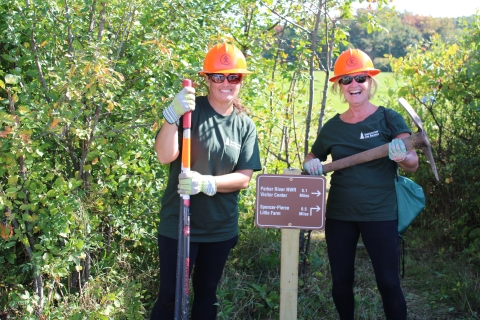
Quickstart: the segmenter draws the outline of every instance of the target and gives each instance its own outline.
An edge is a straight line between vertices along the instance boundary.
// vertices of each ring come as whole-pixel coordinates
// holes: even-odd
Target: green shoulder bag
[[[398,231],[400,235],[403,235],[407,229],[417,216],[422,212],[425,207],[425,196],[422,187],[413,181],[403,176],[397,175],[395,178],[395,186],[397,198],[398,214]]]

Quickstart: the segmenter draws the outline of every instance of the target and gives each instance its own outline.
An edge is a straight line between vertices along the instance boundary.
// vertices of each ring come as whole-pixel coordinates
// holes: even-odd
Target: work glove
[[[210,196],[215,195],[217,190],[216,182],[213,176],[209,175],[202,175],[195,171],[188,172],[179,174],[179,181],[178,192],[179,194],[194,195],[202,192]]]
[[[407,153],[405,144],[401,139],[397,139],[397,138],[392,140],[389,144],[389,158],[394,161],[397,162],[401,162],[406,159]]]
[[[195,109],[195,89],[192,87],[184,87],[175,97],[172,103],[168,107],[164,109],[163,114],[165,120],[170,124],[176,123],[178,125],[179,120],[182,115],[186,113]]]
[[[319,159],[317,158],[316,158],[309,161],[304,164],[304,168],[308,174],[309,173],[311,175],[322,175],[323,171],[323,168],[321,163]]]

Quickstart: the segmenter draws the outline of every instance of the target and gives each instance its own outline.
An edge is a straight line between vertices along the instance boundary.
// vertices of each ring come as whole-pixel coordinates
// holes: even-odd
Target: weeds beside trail
[[[412,319],[480,319],[480,267],[469,263],[465,256],[448,248],[442,243],[432,241],[435,236],[421,230],[412,229],[412,232],[407,234],[406,274],[402,283]]]
[[[401,280],[409,311],[409,319],[479,319],[480,297],[479,271],[462,260],[455,254],[445,252],[442,248],[426,247],[420,235],[409,231],[406,244],[405,277]],[[257,319],[261,320],[278,319],[280,298],[280,230],[251,228],[247,235],[241,235],[240,242],[232,253],[226,267],[223,279],[219,288],[219,320],[236,319],[240,320]],[[304,274],[299,275],[298,320],[338,319],[330,292],[331,280],[323,232],[313,232],[307,269]],[[356,319],[384,319],[383,309],[379,293],[376,287],[373,270],[366,250],[360,244],[357,251],[356,266],[355,297],[356,303]]]

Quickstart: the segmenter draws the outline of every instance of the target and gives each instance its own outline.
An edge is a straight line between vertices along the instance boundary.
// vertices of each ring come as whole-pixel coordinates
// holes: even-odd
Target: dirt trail
[[[438,319],[442,320],[453,319],[476,319],[451,310],[451,306],[441,302],[435,301],[433,307],[429,297],[432,293],[427,291],[421,290],[423,277],[416,275],[412,275],[412,271],[406,263],[404,276],[401,280],[402,287],[407,304],[408,312],[407,320],[427,320]],[[374,280],[374,275],[370,260],[366,251],[362,244],[359,244],[357,251],[356,262],[356,272],[358,272],[360,277],[364,277],[370,279],[370,286],[376,287]],[[414,264],[419,262],[411,261],[414,257],[410,256],[406,258],[409,259],[408,264]]]

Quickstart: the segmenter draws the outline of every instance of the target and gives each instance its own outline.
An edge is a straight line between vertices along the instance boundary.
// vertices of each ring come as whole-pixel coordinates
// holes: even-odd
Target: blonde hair
[[[346,99],[339,87],[340,87],[339,81],[340,79],[336,80],[331,87],[332,94],[336,94],[340,95],[340,100],[345,103],[347,102]],[[369,77],[367,78],[372,80],[368,97],[370,101],[375,95],[377,91],[378,87],[378,83],[374,77],[368,76]]]

